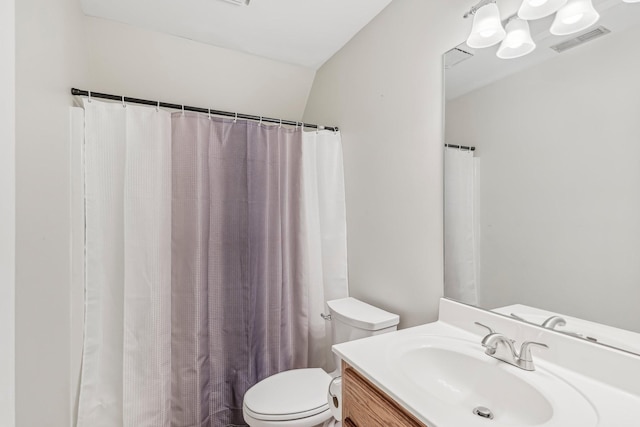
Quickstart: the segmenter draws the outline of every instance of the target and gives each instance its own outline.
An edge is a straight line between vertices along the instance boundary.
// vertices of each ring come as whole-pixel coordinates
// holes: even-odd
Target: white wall
[[[77,156],[70,151],[69,107],[74,102],[68,91],[72,87],[268,116],[300,119],[314,75],[314,71],[97,19],[85,17],[81,12],[78,0],[22,0],[16,4],[17,70],[16,105],[16,410],[18,427],[66,427],[72,424],[74,416],[82,325],[82,284],[72,283],[78,275],[72,263],[72,215],[71,178]]]
[[[294,120],[301,120],[315,74],[314,70],[207,45],[161,33],[157,33],[102,19],[86,17],[84,21],[84,37],[86,41],[89,72],[89,90],[143,98],[178,103],[185,103],[194,106]]]
[[[438,299],[443,294],[442,91],[442,54],[465,39],[469,22],[462,19],[463,12],[474,2],[445,0],[395,0],[374,20],[318,71],[305,113],[305,120],[328,125],[340,125],[343,135],[347,208],[350,292],[353,296],[400,314],[402,327],[410,326],[437,319]]]
[[[83,85],[85,81],[81,27],[82,18],[76,0],[21,0],[16,2],[16,424],[20,427],[42,426],[65,427],[70,426],[70,259],[69,250],[70,218],[69,175],[70,165],[68,108],[71,102],[69,86],[73,84]]]
[[[0,427],[12,427],[15,423],[15,313],[14,309],[15,293],[15,0],[0,1]]]
[[[623,33],[612,34],[565,53],[548,62],[451,101],[447,106],[447,143],[476,145],[480,164],[480,214],[481,256],[480,295],[482,305],[489,308],[520,303],[620,327],[640,332],[640,263],[640,143],[640,78],[640,55],[636,54],[640,32],[640,27]]]

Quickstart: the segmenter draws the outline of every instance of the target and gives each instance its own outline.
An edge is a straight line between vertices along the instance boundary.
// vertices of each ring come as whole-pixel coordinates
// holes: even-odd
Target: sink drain
[[[494,417],[492,411],[488,408],[481,406],[477,406],[479,407],[474,408],[473,413],[478,416],[487,419],[493,419]]]

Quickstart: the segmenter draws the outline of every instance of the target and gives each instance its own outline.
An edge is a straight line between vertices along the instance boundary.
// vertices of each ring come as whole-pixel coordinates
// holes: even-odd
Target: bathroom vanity
[[[348,427],[374,426],[378,425],[392,427],[426,427],[409,412],[383,391],[369,381],[354,368],[343,362],[342,366],[343,388],[343,423]]]
[[[343,359],[343,419],[346,426],[373,426],[484,427],[488,426],[601,427],[630,427],[640,425],[640,356],[588,342],[576,337],[566,336],[487,311],[449,300],[442,299],[438,321],[393,333],[337,345],[332,348]],[[546,344],[549,348],[531,347],[533,370],[526,370],[502,360],[503,355],[491,355],[487,331],[475,322],[490,326],[499,335],[515,340],[515,349],[528,340]]]

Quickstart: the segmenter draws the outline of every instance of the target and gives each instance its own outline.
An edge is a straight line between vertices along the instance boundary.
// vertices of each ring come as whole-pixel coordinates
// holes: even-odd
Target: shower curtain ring
[[[237,123],[238,117],[238,113],[234,113],[235,115],[235,117],[233,123]]]
[[[211,120],[211,110],[209,107],[208,112],[208,119]]]
[[[159,112],[160,108],[160,101],[157,101],[156,110],[156,112]]]
[[[279,128],[282,128],[282,119],[280,119]]]
[[[92,101],[91,95],[91,91],[88,91],[88,102],[91,103]]]
[[[183,104],[182,106],[182,114],[183,118],[185,114],[185,108]]]
[[[122,95],[122,107],[125,108],[126,108],[125,99],[124,95],[123,97]]]
[[[261,126],[263,122],[263,117],[261,116],[260,115],[259,126]]]

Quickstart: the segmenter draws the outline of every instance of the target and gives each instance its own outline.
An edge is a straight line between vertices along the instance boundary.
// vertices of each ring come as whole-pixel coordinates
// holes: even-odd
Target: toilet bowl
[[[336,357],[337,370],[330,374],[319,368],[296,369],[282,372],[271,376],[254,385],[244,394],[243,415],[246,423],[251,427],[340,427],[341,423],[333,418],[327,397],[327,392],[333,377],[340,375],[340,360]],[[396,330],[399,320],[398,316],[367,304],[353,298],[345,298],[327,302],[332,323],[332,343],[336,344]]]
[[[248,390],[244,396],[243,413],[245,421],[250,427],[272,427],[279,426],[302,427],[312,427],[321,425],[332,417],[326,397],[326,391],[331,381],[331,377],[323,370],[319,368],[310,368],[285,371],[266,378]]]

